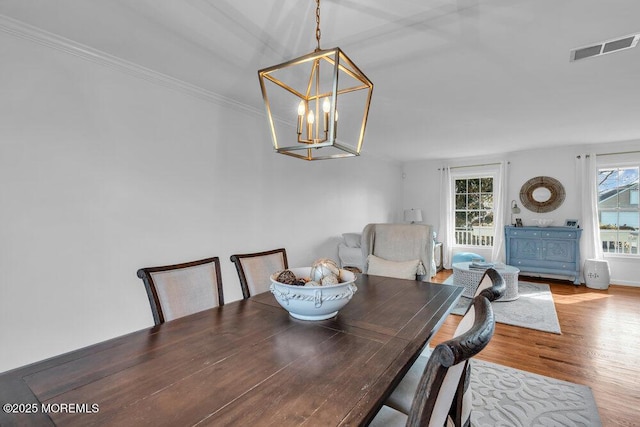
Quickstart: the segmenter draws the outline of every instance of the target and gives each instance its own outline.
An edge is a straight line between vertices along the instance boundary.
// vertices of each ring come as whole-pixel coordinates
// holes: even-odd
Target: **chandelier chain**
[[[321,36],[320,23],[320,0],[316,0],[316,31],[317,49],[315,50],[320,50],[320,40]]]

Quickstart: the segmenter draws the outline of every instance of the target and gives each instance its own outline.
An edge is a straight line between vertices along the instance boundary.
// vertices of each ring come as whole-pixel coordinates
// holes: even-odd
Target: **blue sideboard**
[[[580,249],[579,241],[583,229],[564,227],[523,227],[505,226],[506,264],[516,267],[522,272],[531,272],[564,275],[572,277],[574,284],[580,284]]]

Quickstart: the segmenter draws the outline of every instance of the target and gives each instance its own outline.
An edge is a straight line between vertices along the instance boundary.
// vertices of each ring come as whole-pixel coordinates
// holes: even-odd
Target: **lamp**
[[[413,223],[422,221],[422,211],[419,209],[408,209],[404,210],[404,221],[407,222]]]
[[[514,225],[515,223],[515,221],[513,215],[518,214],[522,211],[520,209],[518,206],[516,201],[514,200],[512,200],[511,205],[511,224]]]
[[[315,160],[359,156],[362,147],[373,87],[372,83],[339,47],[324,50],[320,48],[320,0],[316,0],[316,33],[317,46],[314,51],[306,55],[258,71],[262,95],[266,110],[273,146],[277,152],[306,160]],[[341,130],[338,134],[338,123]]]

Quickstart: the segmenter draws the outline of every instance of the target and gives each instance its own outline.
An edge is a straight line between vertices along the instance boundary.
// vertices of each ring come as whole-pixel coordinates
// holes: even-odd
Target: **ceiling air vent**
[[[619,51],[635,47],[640,39],[640,34],[634,34],[615,39],[609,40],[593,45],[575,49],[570,52],[570,61],[574,61],[602,55]]]

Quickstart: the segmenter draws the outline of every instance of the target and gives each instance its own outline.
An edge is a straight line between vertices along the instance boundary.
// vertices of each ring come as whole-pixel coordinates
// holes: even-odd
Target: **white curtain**
[[[492,261],[504,263],[506,259],[504,248],[504,234],[505,218],[506,212],[510,209],[506,206],[507,202],[506,191],[507,185],[508,165],[504,162],[500,162],[496,178],[494,180],[494,239],[492,251]]]
[[[439,221],[438,240],[443,243],[443,264],[445,269],[451,269],[451,265],[454,241],[454,211],[452,203],[452,198],[453,192],[451,174],[450,168],[448,166],[440,168],[440,210]]]
[[[581,223],[583,230],[580,242],[580,250],[582,258],[581,263],[586,259],[603,259],[603,252],[600,240],[599,220],[598,211],[598,190],[596,156],[595,154],[583,154],[577,157],[576,162],[577,179],[580,184],[581,196]]]

